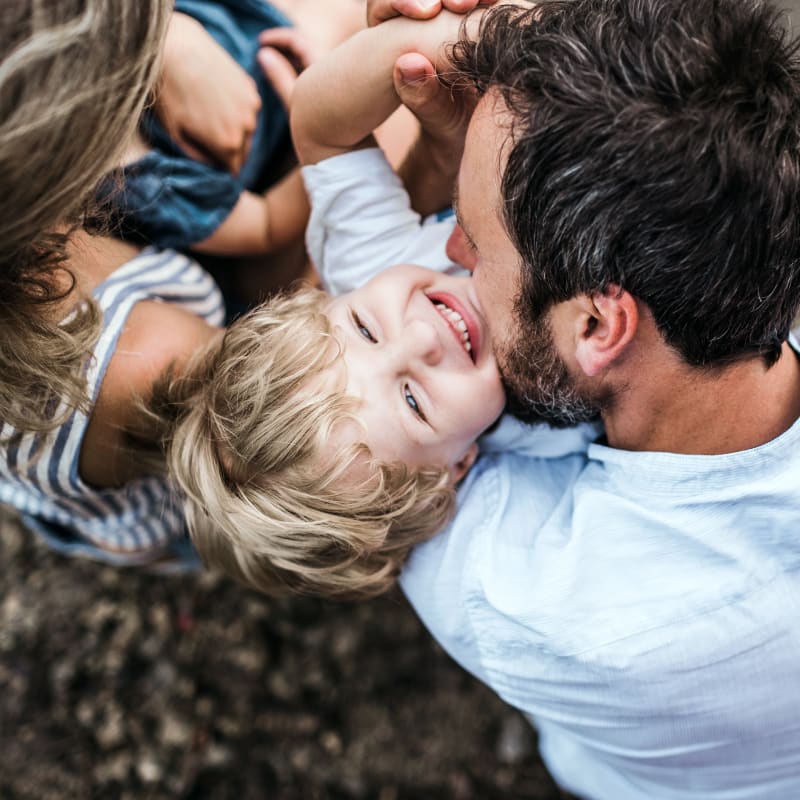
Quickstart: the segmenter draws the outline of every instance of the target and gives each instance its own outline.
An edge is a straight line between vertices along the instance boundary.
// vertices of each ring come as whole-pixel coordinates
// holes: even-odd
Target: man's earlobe
[[[637,303],[632,294],[612,283],[602,292],[584,296],[583,301],[586,307],[585,324],[576,346],[576,358],[583,372],[590,377],[600,374],[615,362],[625,350],[635,335],[639,321],[639,312]]]

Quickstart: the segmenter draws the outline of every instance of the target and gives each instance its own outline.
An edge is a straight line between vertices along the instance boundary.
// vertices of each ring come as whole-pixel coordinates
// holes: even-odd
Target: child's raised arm
[[[396,60],[406,52],[420,52],[434,64],[446,63],[445,48],[457,39],[464,16],[442,11],[435,19],[423,22],[404,18],[393,19],[377,27],[361,31],[307,69],[299,78],[292,97],[291,124],[296,151],[303,164],[312,164],[332,156],[374,144],[370,133],[393,112],[400,102],[394,88],[392,75]],[[477,24],[474,15],[469,25]]]

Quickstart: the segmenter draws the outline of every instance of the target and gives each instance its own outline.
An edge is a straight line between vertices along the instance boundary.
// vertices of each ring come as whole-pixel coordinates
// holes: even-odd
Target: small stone
[[[228,748],[220,744],[212,743],[206,749],[204,755],[204,762],[206,766],[213,768],[217,768],[225,766],[233,762],[233,752]]]
[[[98,763],[94,769],[94,776],[98,783],[108,783],[114,781],[121,783],[127,779],[131,763],[130,757],[123,752],[115,755]]]
[[[290,758],[293,768],[298,771],[304,771],[308,770],[312,760],[311,754],[308,748],[302,747],[292,751]]]
[[[283,671],[275,670],[270,673],[267,681],[269,689],[272,695],[278,699],[285,701],[289,701],[295,698],[298,693],[298,689],[294,681],[290,681],[287,675]]]
[[[232,662],[248,673],[254,675],[261,673],[265,665],[265,660],[264,652],[254,647],[243,647],[233,650],[229,650],[228,655]]]
[[[340,755],[343,751],[343,744],[339,735],[333,731],[324,731],[320,737],[320,743],[325,750],[330,754],[336,756]]]
[[[519,764],[532,757],[534,752],[534,741],[532,731],[528,723],[519,714],[509,714],[504,718],[497,744],[496,753],[498,760],[502,763],[510,765]]]
[[[121,710],[116,706],[106,707],[104,718],[95,730],[95,737],[100,746],[104,749],[111,749],[123,743],[125,738],[125,732],[123,722],[123,716]]]
[[[136,766],[136,770],[139,777],[144,783],[156,783],[161,779],[163,772],[161,767],[153,756],[148,755],[140,759]]]
[[[76,708],[76,717],[83,726],[88,728],[92,727],[95,717],[95,707],[92,701],[87,699],[84,699],[79,702]]]
[[[169,714],[163,718],[161,728],[161,740],[164,744],[178,747],[186,745],[190,740],[192,736],[192,727],[185,721],[173,715]]]

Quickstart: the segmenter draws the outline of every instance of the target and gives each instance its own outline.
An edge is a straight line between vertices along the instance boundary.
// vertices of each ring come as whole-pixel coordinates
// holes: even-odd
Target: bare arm
[[[243,192],[230,214],[210,237],[192,247],[194,251],[218,255],[243,256],[264,254],[281,248],[301,238],[308,220],[310,211],[307,197],[299,169],[295,169],[261,196],[251,192]]]
[[[147,472],[137,460],[131,458],[126,442],[126,432],[134,433],[143,439],[157,442],[158,438],[141,406],[141,401],[150,398],[155,383],[162,373],[172,364],[179,372],[196,350],[220,335],[219,330],[209,325],[201,318],[175,305],[152,301],[141,301],[134,306],[126,322],[105,375],[82,442],[79,459],[79,472],[83,480],[96,487],[119,486],[133,479],[144,476]]]
[[[303,73],[295,86],[292,107],[292,131],[296,149],[302,163],[308,164],[370,144],[372,131],[399,105],[400,99],[395,89],[393,75],[396,59],[407,53],[419,53],[436,67],[446,63],[446,46],[457,39],[463,17],[449,12],[442,12],[435,19],[425,22],[401,18],[391,20],[377,28],[361,31]]]
[[[241,256],[258,255],[274,251],[301,239],[308,221],[310,210],[307,196],[299,169],[295,169],[262,195],[244,191],[230,214],[213,234],[205,240],[192,246],[194,251],[218,255]],[[299,69],[304,69],[317,58],[317,51],[305,36],[294,28],[272,28],[261,33],[259,41],[262,46],[258,56],[262,70],[285,107],[289,108]]]
[[[175,11],[170,22],[164,47],[162,68],[155,104],[156,113],[170,135],[189,155],[197,160],[221,164],[233,173],[238,173],[247,156],[261,106],[261,101],[255,82],[194,18]]]

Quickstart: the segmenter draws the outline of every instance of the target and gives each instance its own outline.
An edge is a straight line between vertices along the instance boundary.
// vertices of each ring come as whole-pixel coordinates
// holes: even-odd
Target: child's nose
[[[442,354],[442,343],[438,332],[432,323],[422,320],[413,320],[407,324],[403,337],[405,342],[408,354],[412,358],[418,359],[429,365],[435,365],[440,361]]]

